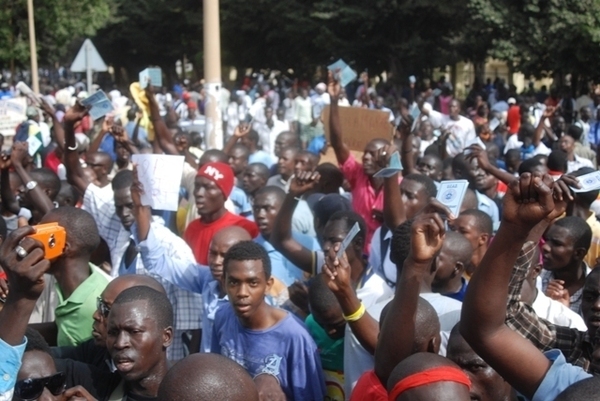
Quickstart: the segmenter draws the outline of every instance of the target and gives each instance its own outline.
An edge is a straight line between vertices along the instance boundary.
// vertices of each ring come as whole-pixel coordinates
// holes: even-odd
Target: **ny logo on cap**
[[[206,174],[212,177],[217,181],[224,177],[224,175],[217,169],[212,166],[207,166],[204,172]]]

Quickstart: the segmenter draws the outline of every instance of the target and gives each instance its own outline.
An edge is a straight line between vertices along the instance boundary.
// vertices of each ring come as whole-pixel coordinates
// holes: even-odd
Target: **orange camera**
[[[66,242],[66,232],[64,228],[58,225],[58,223],[49,223],[33,226],[36,232],[28,237],[30,237],[39,241],[44,245],[45,259],[53,260],[61,256],[65,250]]]

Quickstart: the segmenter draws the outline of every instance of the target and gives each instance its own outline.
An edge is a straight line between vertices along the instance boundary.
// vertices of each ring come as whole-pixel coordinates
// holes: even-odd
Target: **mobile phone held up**
[[[64,252],[66,244],[66,232],[64,228],[58,225],[58,223],[47,223],[33,226],[36,231],[35,233],[29,236],[30,237],[39,241],[44,245],[44,251],[45,255],[44,258],[50,260],[54,260],[61,256]]]

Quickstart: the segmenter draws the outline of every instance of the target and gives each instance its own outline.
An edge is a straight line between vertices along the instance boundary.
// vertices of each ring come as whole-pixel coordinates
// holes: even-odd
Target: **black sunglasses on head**
[[[97,309],[104,318],[108,317],[110,311],[110,307],[101,297],[97,297]]]
[[[20,400],[27,401],[37,400],[42,394],[46,387],[54,395],[60,395],[65,391],[66,383],[66,376],[64,372],[60,372],[48,377],[22,380],[17,382],[14,388],[14,393]]]

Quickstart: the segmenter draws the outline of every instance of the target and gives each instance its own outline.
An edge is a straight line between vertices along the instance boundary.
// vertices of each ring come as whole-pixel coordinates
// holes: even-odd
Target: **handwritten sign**
[[[11,137],[15,135],[16,129],[19,124],[26,120],[25,112],[27,107],[27,101],[25,97],[19,98],[0,100],[0,133],[6,137]]]
[[[344,142],[351,150],[363,151],[368,143],[373,139],[380,138],[390,140],[393,135],[393,128],[389,121],[389,113],[384,111],[354,107],[338,107]],[[323,111],[321,118],[323,122],[325,132],[328,139],[330,134],[329,119],[330,107],[326,106]]]
[[[143,186],[144,192],[142,196],[142,205],[149,206],[156,210],[162,210],[177,211],[179,200],[179,190],[183,170],[184,156],[163,155],[149,154],[137,154],[132,156],[132,161],[137,164],[138,176],[140,182]]]

